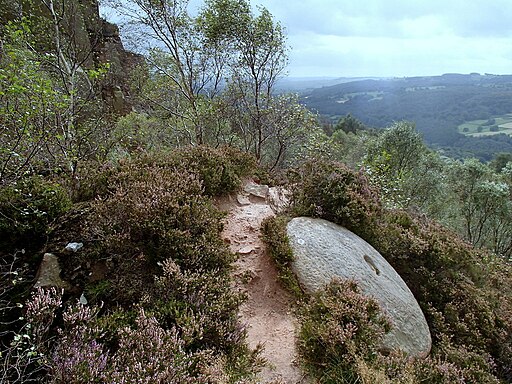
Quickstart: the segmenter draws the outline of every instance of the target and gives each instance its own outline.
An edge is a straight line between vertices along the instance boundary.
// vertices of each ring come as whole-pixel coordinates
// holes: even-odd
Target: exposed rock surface
[[[34,286],[36,288],[54,287],[67,289],[69,286],[66,282],[62,280],[60,276],[61,268],[59,264],[58,258],[54,255],[50,253],[45,253],[42,261],[39,268],[36,278],[36,282]]]
[[[104,64],[109,63],[109,72],[102,84],[102,96],[115,112],[120,114],[127,113],[131,110],[129,90],[129,77],[134,67],[144,62],[143,57],[128,51],[123,46],[117,26],[100,18],[98,0],[73,0],[75,1],[64,2],[62,7],[57,7],[57,11],[62,18],[60,25],[63,29],[63,36],[72,36],[74,49],[77,53],[80,64],[84,69],[97,68]],[[0,0],[0,27],[10,21],[24,17],[41,16],[50,20],[51,16],[47,8],[40,1],[8,0]],[[52,34],[48,26],[48,40]]]
[[[250,182],[244,186],[244,192],[250,197],[266,200],[269,193],[269,187],[266,185],[262,185],[251,182]]]
[[[353,233],[342,227],[324,220],[308,218],[295,218],[288,223],[287,231],[295,258],[292,267],[304,289],[310,293],[320,289],[331,281],[333,277],[350,278],[356,280],[360,285],[364,293],[377,299],[381,306],[390,318],[393,324],[393,329],[385,337],[383,347],[387,349],[400,349],[410,355],[423,357],[429,353],[431,346],[431,335],[423,313],[413,295],[405,283],[389,263],[370,245]]]

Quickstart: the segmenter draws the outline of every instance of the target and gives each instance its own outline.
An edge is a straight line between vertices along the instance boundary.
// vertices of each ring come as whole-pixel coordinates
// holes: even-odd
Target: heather
[[[220,238],[223,214],[213,205],[211,194],[226,193],[236,189],[241,181],[252,169],[254,163],[245,155],[230,149],[190,148],[172,154],[146,155],[121,162],[99,172],[85,186],[87,193],[78,191],[78,195],[89,197],[69,206],[63,215],[47,229],[45,249],[61,257],[63,268],[63,277],[74,288],[64,295],[58,290],[37,290],[24,302],[23,296],[30,283],[27,275],[12,288],[10,282],[3,285],[14,293],[17,287],[26,287],[16,296],[3,296],[6,316],[13,321],[2,334],[5,341],[3,355],[7,358],[3,373],[5,382],[41,380],[45,377],[52,382],[146,382],[150,383],[183,382],[230,382],[239,378],[249,378],[258,365],[258,357],[245,345],[245,331],[236,314],[244,296],[231,290],[231,264],[235,258]],[[77,254],[65,255],[62,251],[70,237],[85,244]],[[5,276],[22,273],[21,263],[29,261],[20,253]],[[88,304],[78,302],[79,292],[83,292]]]
[[[290,204],[276,217],[265,220],[261,229],[247,225],[239,227],[264,237],[282,285],[288,289],[297,305],[285,314],[298,317],[299,365],[319,383],[512,383],[512,154],[498,152],[489,163],[463,156],[449,158],[442,148],[428,148],[412,122],[398,121],[379,131],[348,115],[332,123],[304,107],[298,94],[283,92],[276,86],[286,67],[289,49],[285,29],[265,7],[255,7],[246,0],[207,0],[195,9],[186,0],[164,1],[137,0],[107,1],[127,23],[121,29],[100,17],[98,1],[15,0],[2,2],[0,22],[0,383],[252,383],[262,366],[261,345],[251,349],[239,313],[247,294],[235,287],[237,257],[221,237],[226,213],[217,208],[224,200],[239,206],[262,203],[261,197],[239,195],[245,182],[280,184]],[[286,222],[296,216],[319,217],[346,227],[375,247],[407,283],[425,315],[433,338],[432,352],[424,359],[409,359],[398,351],[381,351],[378,342],[391,326],[374,299],[365,296],[355,281],[335,280],[313,296],[303,292],[290,266],[294,256],[286,237]],[[38,288],[45,253],[57,264],[57,279]],[[254,270],[241,277],[249,284],[261,271]],[[130,40],[131,53],[122,43]]]
[[[290,173],[291,215],[321,217],[347,227],[371,244],[389,261],[409,286],[426,316],[433,339],[433,350],[428,361],[405,364],[399,371],[407,368],[416,382],[451,382],[456,375],[460,382],[494,382],[510,380],[510,342],[512,298],[510,288],[511,276],[510,263],[484,250],[474,248],[450,230],[420,214],[401,209],[386,207],[380,200],[378,190],[362,172],[356,172],[339,163],[311,161]],[[301,347],[306,366],[323,382],[335,382],[335,377],[346,377],[348,382],[358,382],[364,375],[356,370],[357,364],[343,365],[339,356],[347,355],[348,341],[336,342],[333,351],[326,347],[336,331],[352,340],[352,328],[371,330],[369,313],[362,319],[329,318],[325,316],[340,316],[349,310],[343,303],[346,299],[362,313],[367,313],[368,307],[350,296],[350,289],[326,287],[326,291],[305,300],[301,332]],[[388,367],[397,359],[382,354],[369,342],[377,336],[371,336],[364,340],[371,352],[360,352],[355,348],[349,348],[350,359],[356,359],[359,365],[379,371],[389,380],[393,379]],[[286,237],[282,236],[280,241],[268,242],[285,268],[291,260],[287,254]],[[443,366],[450,367],[451,373],[439,378],[433,373]],[[279,218],[270,225],[279,226],[282,235],[287,221]],[[386,330],[381,325],[380,332]],[[328,373],[332,369],[336,374]]]

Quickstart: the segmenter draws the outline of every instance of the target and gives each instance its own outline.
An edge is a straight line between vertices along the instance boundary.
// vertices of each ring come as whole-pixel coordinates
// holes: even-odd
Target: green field
[[[512,113],[507,114],[493,117],[488,120],[475,120],[466,122],[458,126],[459,133],[469,136],[475,137],[488,136],[503,133],[507,134],[512,136]]]
[[[358,96],[369,96],[368,101],[380,100],[383,99],[384,93],[385,92],[377,91],[373,91],[369,92],[355,92],[344,94],[343,97],[335,101],[339,104],[343,104],[352,99]]]

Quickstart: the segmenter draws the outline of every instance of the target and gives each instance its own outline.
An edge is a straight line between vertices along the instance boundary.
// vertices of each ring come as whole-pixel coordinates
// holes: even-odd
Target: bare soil
[[[293,298],[281,286],[278,280],[277,271],[265,248],[261,235],[260,227],[263,220],[268,217],[275,215],[267,199],[245,194],[230,198],[218,203],[220,208],[228,212],[223,233],[223,237],[229,244],[232,251],[239,254],[239,258],[236,262],[234,276],[235,288],[247,292],[248,299],[242,306],[240,312],[241,321],[247,326],[248,340],[249,346],[254,349],[259,345],[263,346],[262,356],[267,363],[260,373],[257,383],[285,383],[289,384],[306,383],[306,378],[297,365],[296,336],[295,332],[297,321],[292,311]]]

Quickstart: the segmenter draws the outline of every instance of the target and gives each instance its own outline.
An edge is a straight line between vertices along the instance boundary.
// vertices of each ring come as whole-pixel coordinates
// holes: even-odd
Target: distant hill
[[[426,141],[437,146],[453,148],[461,156],[476,156],[486,160],[491,159],[494,153],[512,151],[512,138],[504,134],[499,134],[477,138],[462,135],[457,129],[460,124],[476,120],[485,120],[512,113],[512,75],[483,75],[475,74],[447,74],[436,76],[385,79],[368,79],[352,81],[313,89],[302,92],[302,100],[311,109],[329,118],[334,122],[350,113],[367,125],[374,127],[386,127],[394,121],[405,120],[415,122],[418,130],[422,132]]]
[[[378,80],[383,78],[373,77],[282,77],[277,83],[276,88],[278,91],[295,92],[304,92],[323,87],[328,87],[350,82],[372,79]]]

